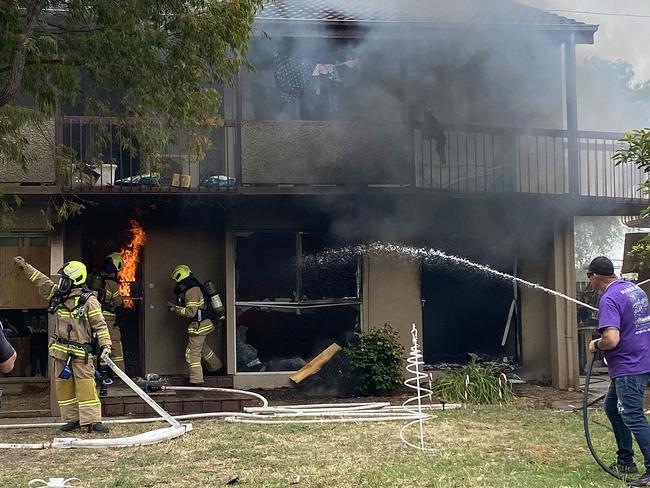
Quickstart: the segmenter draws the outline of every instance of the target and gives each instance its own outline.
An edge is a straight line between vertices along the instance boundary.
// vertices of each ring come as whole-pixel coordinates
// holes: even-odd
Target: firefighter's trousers
[[[215,371],[220,369],[224,366],[221,360],[206,343],[207,335],[189,335],[187,349],[186,347],[185,358],[189,368],[189,382],[194,384],[203,383],[204,379],[201,360],[205,361],[208,371]]]
[[[72,374],[66,381],[58,377],[65,367],[66,361],[54,357],[55,385],[57,400],[61,413],[61,417],[64,422],[73,422],[78,421],[82,426],[101,422],[101,403],[96,390],[94,374],[95,370],[93,357],[86,362],[83,358],[74,357],[71,362]]]
[[[125,368],[123,347],[121,333],[120,329],[115,322],[111,323],[112,322],[107,321],[107,326],[112,344],[111,349],[111,358],[116,365],[125,373]]]

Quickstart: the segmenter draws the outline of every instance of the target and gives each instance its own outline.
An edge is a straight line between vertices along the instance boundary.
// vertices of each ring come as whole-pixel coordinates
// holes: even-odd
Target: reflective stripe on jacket
[[[111,339],[101,309],[101,305],[95,296],[91,295],[82,307],[78,307],[80,296],[83,292],[81,288],[75,288],[70,291],[67,298],[55,314],[56,320],[54,334],[59,337],[83,344],[92,343],[92,333],[95,332],[100,347],[111,345]],[[48,300],[52,298],[57,290],[57,285],[45,275],[26,263],[24,270],[25,275],[37,288],[40,294]],[[86,357],[86,352],[77,346],[64,344],[51,340],[49,350],[50,356],[65,360],[69,353],[76,357]]]
[[[198,320],[199,311],[206,310],[205,300],[200,287],[196,286],[185,291],[183,297],[184,304],[175,306],[174,311],[180,316],[193,319],[188,326],[188,334],[193,335],[206,335],[214,331],[214,325],[210,319]]]
[[[105,306],[102,311],[107,324],[112,325],[116,322],[116,316],[115,309],[121,306],[123,301],[119,288],[119,284],[111,278],[105,278],[105,294],[104,303],[112,310],[107,310]]]

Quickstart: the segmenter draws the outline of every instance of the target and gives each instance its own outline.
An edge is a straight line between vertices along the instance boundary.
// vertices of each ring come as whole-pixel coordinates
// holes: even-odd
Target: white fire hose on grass
[[[424,411],[459,408],[460,404],[446,404],[420,405],[417,412],[405,405],[392,407],[388,402],[291,405],[270,407],[266,398],[254,392],[225,388],[165,386],[163,390],[178,391],[223,392],[249,396],[262,402],[262,407],[246,407],[243,412],[212,412],[186,415],[172,416],[161,407],[119,369],[109,357],[103,357],[107,364],[126,384],[160,415],[160,417],[105,420],[104,424],[125,424],[166,422],[171,426],[129,437],[100,439],[56,438],[51,442],[26,444],[14,443],[0,443],[0,449],[96,448],[117,447],[127,447],[153,444],[179,437],[192,430],[192,424],[182,424],[178,421],[193,419],[223,418],[228,422],[259,424],[315,424],[401,421],[420,422],[431,418],[430,414]],[[64,422],[42,422],[34,423],[0,424],[0,430],[9,429],[25,429],[63,426]],[[402,439],[410,445],[404,438],[402,433]]]
[[[160,420],[168,422],[171,426],[128,437],[102,439],[54,438],[52,442],[22,444],[18,443],[0,443],[0,449],[38,449],[61,448],[94,448],[117,447],[127,447],[153,444],[179,437],[192,430],[192,424],[181,424],[153,400],[124,373],[120,370],[106,353],[101,357],[117,375],[138,395],[161,416]],[[30,424],[36,427],[46,427],[63,425],[63,423]],[[0,426],[4,428],[28,428],[24,424],[14,424]]]

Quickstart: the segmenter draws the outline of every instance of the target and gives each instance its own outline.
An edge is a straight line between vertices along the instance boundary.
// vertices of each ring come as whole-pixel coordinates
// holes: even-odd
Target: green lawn
[[[619,487],[626,486],[600,470],[589,454],[583,437],[581,417],[573,413],[511,406],[503,408],[489,407],[441,412],[425,425],[427,439],[438,452],[424,453],[403,446],[399,437],[400,423],[337,424],[305,426],[261,426],[226,423],[222,421],[195,421],[193,432],[179,439],[154,446],[113,450],[91,450],[5,451],[0,466],[0,487],[25,487],[30,479],[60,476],[81,478],[84,487],[218,487],[237,474],[241,480],[237,486],[256,487],[438,487],[445,488],[478,487],[548,488],[555,487]],[[28,431],[0,431],[1,442],[41,442],[60,435],[53,428]],[[608,462],[613,460],[614,445],[611,433],[599,425],[593,425],[594,442]],[[114,428],[110,436],[131,434],[154,427],[133,425]],[[607,422],[602,414],[595,414],[600,422]]]

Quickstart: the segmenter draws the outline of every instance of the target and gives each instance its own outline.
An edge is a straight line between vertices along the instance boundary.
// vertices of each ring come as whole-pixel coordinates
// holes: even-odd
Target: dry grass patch
[[[136,488],[153,487],[196,488],[225,486],[227,480],[238,474],[241,487],[286,487],[299,476],[298,488],[324,487],[483,488],[610,487],[621,486],[598,469],[587,453],[583,438],[580,418],[572,414],[512,407],[485,407],[472,410],[438,412],[436,418],[426,423],[425,433],[428,444],[439,449],[434,453],[422,453],[404,446],[399,439],[400,422],[384,423],[311,425],[305,426],[232,424],[221,421],[200,421],[194,423],[194,431],[183,437],[166,443],[148,447],[96,451],[84,450],[15,451],[4,454],[10,462],[0,463],[0,488],[24,487],[30,479],[52,476],[77,476],[90,488]],[[34,431],[8,432],[14,441],[47,440],[60,435],[53,428]],[[594,428],[594,440],[604,454],[614,455],[610,432]],[[131,425],[114,427],[110,437],[129,435],[158,426]],[[408,433],[410,440],[417,440],[417,425]]]

